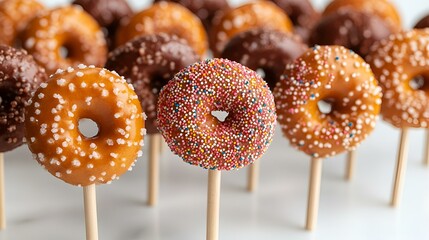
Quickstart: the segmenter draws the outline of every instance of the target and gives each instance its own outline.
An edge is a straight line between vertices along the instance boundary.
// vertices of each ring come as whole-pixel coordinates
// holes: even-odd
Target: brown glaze
[[[307,46],[302,42],[300,38],[290,33],[286,33],[273,30],[257,28],[241,33],[232,38],[226,46],[221,56],[228,59],[235,61],[244,65],[255,71],[259,69],[263,69],[265,74],[264,79],[272,91],[279,80],[284,71],[286,65],[291,63],[303,53],[307,50]]]
[[[386,121],[399,128],[409,127],[418,128],[429,128],[429,84],[427,81],[429,74],[429,29],[419,29],[393,35],[375,45],[372,52],[367,57],[367,61],[371,66],[383,90],[382,116]],[[419,76],[423,77],[423,84],[417,89],[412,88],[410,84],[412,80]]]
[[[207,36],[203,25],[198,17],[196,16],[186,8],[179,4],[171,2],[163,2],[156,3],[149,8],[140,12],[135,15],[128,21],[123,22],[118,30],[116,37],[116,42],[118,46],[122,45],[136,37],[144,35],[148,35],[158,33],[165,33],[175,35],[186,40],[202,58],[204,56],[207,50]]]
[[[93,18],[79,7],[70,7],[72,6],[55,9],[50,11],[44,12],[33,19],[23,33],[23,47],[31,54],[40,65],[44,66],[48,74],[52,74],[58,69],[83,64],[99,66],[103,66],[107,57],[107,51],[106,42],[99,26]],[[62,47],[67,48],[68,52],[67,56],[62,56],[61,51]]]
[[[323,17],[318,24],[314,26],[309,41],[310,45],[341,45],[354,51],[361,56],[365,57],[374,43],[388,37],[394,30],[389,26],[392,26],[376,15],[370,13],[357,11],[350,9],[342,9],[338,11]]]
[[[317,23],[320,18],[320,13],[313,7],[312,3],[308,0],[270,0],[273,2],[286,12],[286,13],[291,20],[294,26],[294,32],[301,36],[304,41],[307,42],[310,34],[310,31],[315,24]]]
[[[353,150],[371,133],[375,126],[380,111],[381,97],[381,90],[369,66],[360,56],[341,46],[316,46],[305,53],[292,64],[288,66],[282,79],[274,90],[274,94],[279,122],[285,135],[290,141],[293,146],[315,158],[324,158],[336,155],[347,150]],[[319,101],[329,102],[333,109],[328,113],[319,111],[318,105]]]
[[[156,122],[157,105],[159,93],[162,87],[178,72],[189,65],[198,61],[199,57],[185,40],[181,39],[174,35],[170,35],[162,33],[155,35],[149,35],[138,38],[118,48],[110,54],[106,66],[107,69],[116,71],[130,83],[132,83],[139,98],[143,109],[147,116],[146,127],[149,134],[153,134],[158,133]]]
[[[40,11],[44,10],[44,6],[36,0],[9,0],[5,1],[0,1],[0,44],[3,44],[11,46],[15,45],[21,31],[25,29],[30,20],[34,18]]]
[[[78,69],[69,68],[65,71],[59,71],[51,77],[49,81],[41,85],[34,95],[26,109],[25,116],[26,137],[29,148],[38,162],[54,176],[70,184],[80,186],[109,183],[127,171],[131,169],[137,157],[142,155],[141,148],[143,144],[144,126],[143,113],[137,96],[133,90],[132,85],[126,83],[125,79],[108,70],[80,65]],[[79,123],[80,119],[90,119],[97,123],[98,133],[94,136],[86,136],[79,131]]]
[[[72,4],[80,5],[87,12],[97,21],[100,26],[104,28],[106,36],[106,40],[111,50],[115,45],[114,41],[116,32],[122,19],[131,17],[133,15],[133,11],[126,0],[74,0]]]
[[[414,28],[419,29],[425,28],[429,28],[429,15],[426,16],[422,18],[422,19],[418,21]]]
[[[248,3],[228,11],[219,19],[219,22],[214,25],[211,32],[210,42],[211,48],[215,57],[219,57],[229,40],[235,36],[235,35],[253,28],[268,28],[285,32],[293,32],[293,24],[283,11],[273,3],[268,1],[255,1],[257,2]]]
[[[401,29],[401,19],[400,15],[398,11],[391,1],[387,0],[334,0],[324,9],[323,16],[329,15],[343,8],[350,8],[354,9],[358,11],[362,11],[372,13],[380,17],[385,20],[394,27]]]
[[[24,133],[24,109],[33,92],[38,88],[41,83],[47,81],[47,76],[44,70],[36,64],[32,56],[27,54],[24,50],[17,50],[11,47],[4,45],[0,45],[0,153],[12,150],[23,143]]]
[[[205,1],[197,0],[168,0],[170,1],[178,3],[184,6],[200,18],[200,19],[204,25],[206,30],[210,31],[213,21],[217,14],[220,14],[226,10],[230,8],[227,0],[203,0]],[[164,0],[155,0],[154,2],[166,1]]]

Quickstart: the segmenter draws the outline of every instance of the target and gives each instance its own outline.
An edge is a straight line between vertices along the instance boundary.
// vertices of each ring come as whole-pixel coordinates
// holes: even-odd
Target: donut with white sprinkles
[[[23,50],[18,50],[8,46],[0,45],[0,152],[10,151],[19,146],[24,142],[24,115],[25,107],[31,97],[31,94],[38,88],[40,84],[48,79],[44,69],[39,66],[34,60],[31,55],[29,55]]]
[[[371,133],[375,126],[380,109],[382,93],[368,64],[352,51],[340,46],[316,46],[305,53],[292,64],[287,67],[284,75],[274,90],[274,94],[279,122],[285,135],[290,141],[293,146],[315,158],[326,158],[348,150],[352,150]],[[331,104],[331,111],[322,111],[317,108],[320,101],[324,101]]]
[[[97,22],[79,6],[69,6],[43,12],[31,20],[22,34],[23,47],[32,55],[39,64],[45,68],[48,74],[54,74],[57,69],[70,67],[68,66],[76,67],[80,64],[93,65],[100,67],[104,66],[107,56],[107,47],[103,32]]]
[[[47,83],[43,83],[33,96],[29,105],[26,109],[26,136],[28,145],[36,160],[54,176],[70,184],[80,186],[108,183],[117,178],[132,167],[137,157],[142,155],[143,137],[145,133],[144,122],[144,116],[137,96],[133,90],[132,85],[126,83],[124,78],[108,70],[80,65],[78,69],[69,68],[65,71],[59,70],[50,79]],[[82,133],[79,127],[80,119],[91,119],[98,125],[98,133],[94,136],[87,136]]]
[[[429,79],[429,30],[419,29],[393,35],[375,45],[372,52],[367,57],[367,61],[371,66],[377,79],[383,89],[383,101],[381,111],[384,120],[399,128],[409,127],[416,128],[429,128],[429,85],[426,79]],[[412,86],[413,82],[417,85]]]
[[[179,72],[161,91],[158,104],[158,126],[167,143],[173,152],[182,157],[185,162],[212,170],[229,170],[242,168],[254,162],[265,152],[272,140],[275,124],[276,116],[273,96],[265,81],[253,71],[235,62],[223,59],[212,59],[193,64]],[[212,111],[223,111],[229,113],[223,122],[212,115]]]

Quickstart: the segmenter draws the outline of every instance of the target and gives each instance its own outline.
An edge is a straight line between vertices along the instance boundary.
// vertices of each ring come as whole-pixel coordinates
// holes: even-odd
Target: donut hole
[[[225,111],[221,111],[217,110],[215,111],[211,111],[211,115],[221,122],[224,122],[228,116],[229,114],[229,113]]]
[[[275,87],[276,75],[274,70],[267,67],[261,67],[257,69],[256,72],[259,76],[265,80],[270,88],[271,89],[273,89]]]
[[[85,137],[88,138],[92,138],[97,136],[99,132],[99,128],[97,123],[94,120],[86,118],[83,118],[79,120],[78,125],[78,129],[81,134]]]
[[[333,100],[331,99],[325,99],[318,101],[317,105],[319,110],[321,113],[326,115],[330,114],[333,110]]]
[[[67,43],[63,44],[59,49],[59,53],[61,58],[71,58],[72,56],[72,51],[73,53],[72,48],[73,48],[71,44]]]
[[[159,94],[159,93],[161,90],[168,82],[170,80],[169,77],[160,73],[155,73],[149,78],[151,79],[150,84],[151,89],[154,94]]]
[[[416,76],[412,79],[409,81],[409,85],[412,89],[417,90],[422,90],[426,88],[428,88],[427,84],[425,80],[425,77],[421,75],[417,75],[419,76]]]

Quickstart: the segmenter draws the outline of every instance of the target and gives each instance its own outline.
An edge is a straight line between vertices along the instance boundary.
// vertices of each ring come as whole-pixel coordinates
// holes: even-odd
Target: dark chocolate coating
[[[294,26],[295,33],[301,36],[305,42],[308,42],[309,35],[311,30],[315,24],[319,21],[321,14],[313,7],[312,3],[308,0],[270,0],[273,2],[286,12],[286,13],[291,20]]]
[[[32,56],[27,54],[25,50],[18,50],[5,45],[0,45],[0,152],[10,151],[19,146],[23,143],[24,135],[24,109],[30,98],[32,93],[37,89],[42,82],[46,81],[48,77],[44,69],[37,65]]]
[[[110,70],[113,70],[117,72],[133,85],[142,105],[143,110],[147,116],[145,123],[148,135],[158,133],[156,125],[156,116],[158,96],[161,89],[174,75],[182,69],[198,61],[200,58],[188,44],[186,41],[174,35],[170,35],[163,33],[155,35],[146,35],[129,42],[110,53],[105,67]]]
[[[115,47],[114,42],[116,31],[119,26],[122,19],[130,17],[133,15],[133,11],[126,0],[74,0],[73,4],[79,5],[95,19],[104,30],[109,47],[110,48]]]
[[[377,16],[373,14],[365,12],[361,12],[349,9],[343,9],[324,17],[321,20],[314,28],[310,36],[310,46],[315,45],[340,45],[352,50],[364,58],[369,52],[374,43],[378,41],[386,38],[394,32],[391,29],[389,24]]]
[[[429,15],[426,16],[419,21],[418,22],[415,26],[414,28],[418,29],[429,28]]]
[[[286,65],[291,63],[303,53],[307,50],[307,46],[302,42],[300,38],[289,33],[286,33],[273,30],[258,28],[260,29],[253,29],[239,34],[232,38],[222,52],[222,58],[226,58],[237,62],[248,67],[253,70],[263,69],[265,73],[264,79],[267,83],[272,91],[279,80],[285,69]]]
[[[192,12],[199,17],[207,31],[210,31],[213,21],[217,15],[230,8],[227,0],[169,0],[169,1],[178,3],[189,9]],[[164,0],[153,0],[155,2],[166,1]]]

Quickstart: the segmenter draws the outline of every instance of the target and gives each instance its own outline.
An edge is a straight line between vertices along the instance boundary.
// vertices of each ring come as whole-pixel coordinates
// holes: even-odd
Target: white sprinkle
[[[79,167],[81,164],[79,160],[75,159],[72,161],[72,165],[76,167]]]
[[[60,86],[64,86],[66,82],[66,80],[62,78],[61,78],[57,80],[57,85]]]

